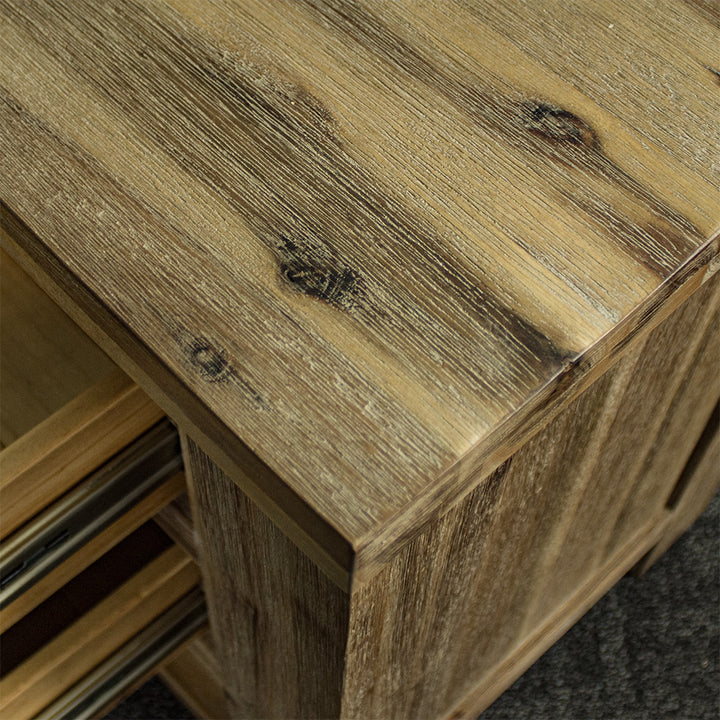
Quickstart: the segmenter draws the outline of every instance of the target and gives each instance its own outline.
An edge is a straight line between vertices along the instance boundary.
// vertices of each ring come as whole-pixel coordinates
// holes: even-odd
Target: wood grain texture
[[[335,585],[272,524],[227,476],[223,474],[191,440],[184,438],[186,469],[200,543],[201,566],[212,631],[228,697],[229,716],[241,718],[330,718],[339,716],[344,654],[348,623],[348,596]]]
[[[175,546],[164,552],[110,595],[0,681],[0,712],[7,718],[31,718],[63,691],[69,688],[98,663],[126,642],[155,617],[190,590],[198,582],[198,569],[185,552]]]
[[[537,627],[533,630],[523,643],[515,647],[508,656],[487,675],[480,680],[445,716],[454,720],[474,720],[487,708],[545,652],[567,632],[622,576],[626,574],[661,535],[664,525],[654,525],[649,528],[642,528],[626,546],[619,549],[615,556],[581,586],[576,589],[567,600]]]
[[[718,278],[699,291],[683,311],[682,322],[688,330],[687,340],[681,342],[676,335],[677,328],[669,328],[667,361],[675,363],[666,365],[668,369],[664,389],[667,399],[657,404],[657,419],[654,424],[655,432],[650,433],[638,449],[643,467],[626,491],[629,499],[612,533],[613,543],[618,543],[630,534],[638,519],[652,507],[657,511],[668,502],[680,477],[694,452],[691,442],[699,437],[711,420],[720,397],[720,291]],[[678,352],[678,344],[684,348],[684,359]],[[714,474],[720,480],[720,465]],[[657,421],[661,418],[662,425],[658,431]],[[701,509],[698,499],[697,510]]]
[[[5,252],[0,251],[0,395],[0,449],[9,445],[114,370],[114,364],[102,352],[22,270]]]
[[[532,3],[517,14],[508,2],[270,2],[173,1],[2,3],[0,11],[0,199],[35,235],[18,235],[24,251],[134,364],[141,365],[164,408],[187,426],[230,474],[240,455],[260,470],[239,478],[245,489],[315,555],[329,573],[377,573],[423,523],[431,523],[464,497],[606,367],[636,332],[658,321],[703,282],[720,243],[718,29],[708,8],[683,2]]]
[[[702,411],[701,393],[717,398],[717,314],[720,307],[720,279],[717,275],[655,329],[632,339],[622,358],[470,494],[441,517],[417,529],[399,553],[372,580],[352,584],[348,595],[326,580],[191,441],[185,450],[204,550],[205,583],[221,659],[237,717],[288,717],[399,718],[474,717],[645,554],[675,531],[708,499],[711,485],[707,479],[687,495],[687,508],[674,519],[665,504],[685,461],[657,464],[669,429],[685,421],[685,433],[672,432],[673,451],[680,458],[690,457],[704,426],[688,419],[690,405]],[[319,708],[316,694],[303,695],[321,676],[327,698],[342,690],[342,701]],[[713,453],[698,466],[705,474],[714,461]],[[282,685],[282,699],[265,690]],[[297,616],[297,596],[306,610]]]
[[[678,479],[675,465],[648,469],[643,460],[648,449],[662,442],[664,404],[680,407],[683,390],[695,398],[694,385],[680,382],[684,369],[706,363],[717,365],[717,355],[703,341],[720,299],[720,282],[712,282],[649,335],[634,342],[623,359],[559,415],[460,504],[412,539],[390,565],[352,595],[343,702],[343,717],[433,718],[450,716],[452,708],[458,708],[458,717],[472,717],[490,702],[661,537],[670,520],[664,506],[667,494],[660,494],[659,503],[646,488],[670,487]],[[675,452],[688,458],[702,430],[675,439]],[[696,508],[709,498],[707,481],[697,493]],[[635,515],[632,528],[620,522],[630,511]],[[664,394],[667,385],[678,387],[674,396]]]

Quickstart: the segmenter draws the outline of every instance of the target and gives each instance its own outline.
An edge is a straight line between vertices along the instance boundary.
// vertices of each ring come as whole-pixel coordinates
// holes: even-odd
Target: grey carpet
[[[716,720],[720,716],[720,494],[693,526],[643,578],[625,578],[494,704],[482,716],[482,720]],[[179,720],[193,717],[158,680],[151,680],[108,716],[116,720]]]

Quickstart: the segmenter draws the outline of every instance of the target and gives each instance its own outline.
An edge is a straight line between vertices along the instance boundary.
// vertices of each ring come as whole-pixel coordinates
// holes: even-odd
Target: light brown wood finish
[[[290,2],[180,0],[7,2],[0,3],[0,218],[9,252],[183,429],[211,619],[234,715],[273,717],[434,717],[454,707],[467,714],[532,657],[673,522],[664,499],[676,480],[677,462],[664,462],[655,441],[668,431],[688,458],[704,418],[686,422],[716,389],[711,370],[720,263],[720,126],[718,122],[720,47],[717,14],[688,2],[537,2],[511,13],[509,3],[309,0]]]
[[[31,718],[62,691],[68,688],[99,662],[128,640],[152,619],[193,587],[198,582],[198,570],[187,554],[176,546],[164,552],[109,596],[0,681],[0,713],[7,718]]]
[[[694,384],[679,382],[686,367],[717,366],[717,347],[702,341],[717,332],[715,312],[720,304],[720,278],[716,278],[649,335],[635,340],[619,363],[559,415],[464,501],[411,542],[390,565],[353,598],[343,711],[346,717],[440,717],[456,704],[461,717],[473,718],[564,630],[658,540],[668,523],[663,494],[654,502],[647,502],[646,488],[671,487],[679,476],[674,465],[649,469],[643,462],[646,452],[664,440],[664,405],[682,405],[683,393],[696,397]],[[689,456],[703,428],[674,439],[677,455]],[[709,476],[696,492],[706,501],[715,486]],[[620,521],[629,514],[636,516],[632,530]],[[391,668],[392,672],[374,676],[374,667]],[[674,397],[665,390],[678,387]]]
[[[641,531],[604,566],[574,592],[564,604],[558,608],[540,625],[536,627],[522,644],[514,648],[507,658],[477,683],[447,715],[454,720],[462,718],[473,720],[487,708],[545,652],[557,641],[620,579],[659,537],[663,528],[662,524]]]
[[[154,517],[154,521],[178,544],[198,562],[199,557],[198,538],[195,532],[188,495],[184,492],[182,495],[162,508]]]
[[[104,530],[89,543],[78,550],[14,601],[4,608],[0,609],[0,628],[3,632],[74,577],[163,508],[185,490],[185,478],[183,473],[178,473],[155,490]]]
[[[206,572],[206,591],[228,686],[235,697],[237,717],[444,718],[455,707],[459,717],[474,717],[615,582],[672,529],[674,523],[664,504],[679,475],[676,462],[661,467],[648,462],[664,439],[667,412],[681,412],[704,391],[717,397],[717,380],[709,369],[717,366],[717,314],[720,307],[720,275],[709,282],[656,329],[633,339],[621,360],[455,507],[417,532],[387,566],[369,582],[357,584],[345,595],[328,583],[319,587],[316,572],[222,473],[191,443],[185,460],[190,466]],[[320,711],[313,701],[299,705],[296,682],[312,683],[323,677],[328,695],[342,691],[342,705]],[[688,458],[703,428],[673,436],[675,454]],[[694,508],[707,499],[715,486],[707,477],[686,501]],[[311,599],[312,623],[297,619],[294,599],[300,594]],[[269,702],[257,673],[259,668],[278,679]],[[344,652],[342,682],[335,671],[338,651]],[[315,661],[303,664],[298,648],[306,648]],[[324,653],[317,650],[318,636],[331,643]],[[274,617],[276,634],[268,631]]]
[[[0,536],[6,536],[160,419],[163,413],[144,393],[105,356],[37,285],[3,251],[2,256],[2,343],[0,349],[2,384],[0,399],[2,407],[2,444],[8,446],[0,451]],[[11,239],[0,229],[0,239],[6,245]]]
[[[224,687],[222,682],[223,672],[213,649],[209,631],[191,641],[174,657],[161,668],[159,674],[162,679],[171,689],[193,712],[199,718],[206,718],[210,720],[223,720],[229,716],[226,704]]]
[[[181,598],[153,621],[116,652],[96,667],[79,683],[36,716],[33,720],[78,720],[82,718],[102,718],[157,671],[160,663],[172,658],[174,654],[181,651],[184,644],[191,641],[193,637],[206,631],[206,615],[201,591],[196,588]]]
[[[191,430],[234,479],[342,584],[352,569],[369,580],[408,538],[408,530],[443,514],[537,430],[538,421],[577,394],[640,327],[657,321],[698,286],[718,248],[718,32],[706,14],[676,0],[661,9],[655,3],[535,4],[509,15],[505,3],[345,3],[337,1],[215,3],[180,0],[158,3],[4,3],[0,42],[1,198],[42,240],[22,248],[128,358],[142,367],[164,407]],[[250,462],[260,472],[238,473],[235,466]],[[571,67],[563,48],[574,47]]]
[[[720,398],[720,299],[709,283],[690,302],[683,321],[689,329],[688,338],[696,349],[693,354],[688,346],[683,354],[671,332],[667,339],[669,350],[664,364],[668,371],[663,389],[665,400],[657,403],[656,396],[645,402],[655,402],[658,416],[654,423],[654,442],[646,441],[636,450],[643,468],[635,477],[635,482],[626,489],[626,495],[630,498],[612,533],[613,542],[608,545],[608,550],[628,536],[641,518],[652,509],[658,513],[671,497],[680,478],[695,451],[690,441],[700,438],[706,426],[712,427],[712,413]],[[705,484],[698,480],[697,486],[705,488],[705,501],[710,501],[713,477],[708,472]],[[713,475],[720,483],[720,464]],[[702,509],[698,498],[696,509],[698,513]],[[658,431],[658,420],[662,420],[662,425]]]
[[[162,411],[123,373],[116,371],[54,414],[2,451],[0,455],[0,512],[2,535],[8,534],[90,472],[99,466],[127,444],[162,418]]]
[[[0,447],[6,447],[100,380],[114,369],[114,365],[102,352],[22,270],[6,253],[0,251],[0,397]]]

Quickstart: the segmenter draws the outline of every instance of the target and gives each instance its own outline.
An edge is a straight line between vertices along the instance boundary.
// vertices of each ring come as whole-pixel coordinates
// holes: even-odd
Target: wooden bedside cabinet
[[[474,718],[626,571],[648,566],[698,515],[720,482],[720,279],[720,16],[706,3],[524,3],[349,2],[341,1],[211,3],[204,0],[113,2],[5,2],[0,5],[0,195],[4,249],[128,377],[106,373],[108,359],[34,310],[9,317],[35,348],[52,330],[58,337],[43,355],[64,360],[46,371],[16,352],[9,384],[43,401],[63,389],[36,428],[12,444],[46,470],[15,483],[26,466],[9,464],[15,534],[126,453],[144,457],[143,440],[165,414],[178,429],[189,493],[159,513],[157,522],[199,562],[211,630],[148,660],[124,688],[155,667],[197,713],[209,717]],[[173,595],[154,570],[174,548],[166,549],[118,579],[117,592],[92,601],[61,635],[98,617],[110,622],[124,592],[162,598],[166,608],[195,583],[193,563],[182,554],[186,584]],[[79,696],[86,678],[123,677],[129,663],[106,666],[98,653],[81,672],[76,656],[67,654],[67,697]],[[24,661],[3,682],[25,671],[22,688],[44,687],[30,710],[51,718],[66,711]],[[49,594],[76,583],[60,564],[39,581]],[[100,691],[75,712],[99,713],[113,693]],[[119,544],[108,562],[119,571],[136,550]],[[139,619],[122,638],[149,651]],[[201,625],[200,599],[184,625],[187,638]],[[56,425],[62,415],[81,418],[73,430]],[[132,482],[116,502],[143,492]]]

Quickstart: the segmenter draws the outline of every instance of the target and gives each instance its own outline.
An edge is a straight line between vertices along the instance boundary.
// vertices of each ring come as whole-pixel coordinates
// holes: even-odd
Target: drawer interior
[[[148,522],[117,545],[1,635],[2,655],[0,661],[0,717],[30,718],[69,693],[90,674],[111,659],[158,618],[184,597],[199,583],[198,568],[186,553],[172,542],[156,524]]]
[[[0,409],[0,449],[9,445],[100,380],[114,369],[114,364],[23,271],[5,252],[0,251],[0,395],[2,402]]]
[[[158,408],[4,252],[0,253],[0,597],[0,718],[73,718],[95,716],[152,671],[207,621],[197,569],[191,557],[150,519],[186,489],[177,433]],[[192,535],[188,519],[180,512],[182,533]]]
[[[158,555],[172,545],[170,539],[153,522],[148,522],[112,549],[0,636],[3,651],[0,655],[0,675],[5,676],[26,660],[57,635],[104,599]]]
[[[14,533],[0,541],[0,627],[7,628],[103,553],[109,546],[119,541],[184,490],[184,477],[181,471],[182,461],[177,433],[168,420],[163,420],[109,461],[35,516]]]
[[[24,272],[7,253],[0,251],[0,513],[0,537],[6,537],[160,420],[164,414],[72,321]]]

